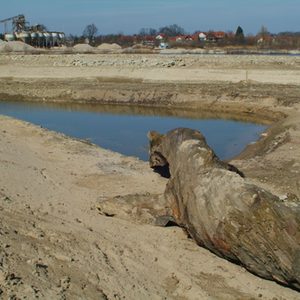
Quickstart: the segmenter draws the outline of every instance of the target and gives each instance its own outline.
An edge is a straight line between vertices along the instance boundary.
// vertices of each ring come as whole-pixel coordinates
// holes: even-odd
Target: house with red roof
[[[164,34],[161,33],[159,34],[155,37],[156,40],[160,40],[161,41],[166,39],[168,37]]]
[[[207,41],[212,42],[217,42],[223,40],[225,37],[225,32],[221,31],[209,31],[207,34],[207,38],[206,36]]]

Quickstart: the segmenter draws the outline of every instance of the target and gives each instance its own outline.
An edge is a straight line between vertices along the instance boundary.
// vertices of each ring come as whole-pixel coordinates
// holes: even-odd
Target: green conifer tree
[[[238,44],[243,44],[245,42],[245,38],[243,30],[240,26],[238,26],[235,34],[235,39]]]

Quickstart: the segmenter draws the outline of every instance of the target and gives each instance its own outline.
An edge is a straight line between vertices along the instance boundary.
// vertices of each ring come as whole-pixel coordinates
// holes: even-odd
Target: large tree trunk
[[[193,130],[180,128],[171,131],[164,136],[154,132],[149,133],[150,145],[150,166],[155,169],[161,169],[169,167],[170,178],[165,191],[165,196],[173,212],[173,216],[179,225],[184,226],[198,244],[207,248],[218,255],[242,264],[250,271],[262,277],[273,280],[300,290],[300,207],[299,202],[282,202],[278,197],[259,187],[249,183],[236,168],[219,160],[206,143],[205,139],[201,133]]]

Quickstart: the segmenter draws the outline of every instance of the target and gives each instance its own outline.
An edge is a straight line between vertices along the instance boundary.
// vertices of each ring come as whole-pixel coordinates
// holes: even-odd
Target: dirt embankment
[[[0,172],[0,197],[1,233],[0,254],[0,293],[5,297],[34,297],[58,299],[72,298],[105,299],[257,299],[300,299],[299,293],[253,276],[242,268],[217,257],[197,246],[178,228],[161,228],[150,225],[139,225],[108,215],[100,215],[96,204],[110,198],[121,196],[136,199],[138,194],[144,197],[156,197],[163,193],[166,181],[150,171],[147,164],[132,158],[125,157],[10,118],[0,117]],[[300,197],[300,150],[300,107],[299,58],[251,57],[209,57],[129,56],[98,55],[84,56],[55,56],[51,55],[29,56],[0,56],[0,95],[2,99],[63,102],[81,102],[156,106],[194,116],[199,113],[217,114],[228,117],[273,124],[257,144],[251,145],[233,162],[254,182],[279,195],[283,201],[298,201]],[[138,213],[146,217],[150,207],[138,207]]]
[[[5,299],[11,297],[19,298],[66,299],[200,299],[299,299],[299,294],[272,282],[263,280],[247,272],[243,268],[218,257],[199,247],[178,227],[161,228],[151,225],[139,225],[133,218],[130,222],[120,219],[112,214],[101,215],[97,209],[98,204],[113,197],[131,199],[142,197],[155,197],[163,192],[166,181],[151,171],[147,164],[132,158],[128,158],[23,122],[0,116],[0,149],[1,153],[0,170],[5,176],[0,176],[0,214],[1,218],[0,265],[0,292]],[[147,215],[150,208],[137,205],[137,214]],[[122,209],[118,214],[122,217]]]

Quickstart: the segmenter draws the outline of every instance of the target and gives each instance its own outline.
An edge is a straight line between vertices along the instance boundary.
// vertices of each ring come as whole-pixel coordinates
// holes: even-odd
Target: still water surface
[[[185,127],[200,130],[205,136],[209,145],[211,146],[219,157],[223,159],[228,159],[240,153],[246,145],[258,139],[259,135],[265,130],[266,126],[257,124],[238,121],[222,119],[216,119],[211,115],[204,115],[199,112],[191,112],[155,108],[142,108],[121,106],[64,104],[0,101],[0,114],[7,115],[33,123],[41,126],[76,138],[87,139],[96,144],[104,148],[119,152],[126,155],[132,156],[136,156],[143,160],[148,160],[148,148],[147,131],[154,130],[163,133],[178,127]]]

